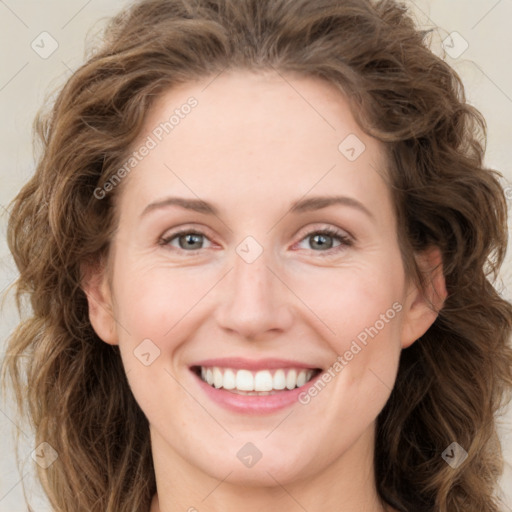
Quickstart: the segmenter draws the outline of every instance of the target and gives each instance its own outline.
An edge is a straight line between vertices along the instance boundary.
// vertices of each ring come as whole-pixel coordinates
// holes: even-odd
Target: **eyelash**
[[[354,243],[352,238],[348,236],[343,232],[331,227],[327,227],[325,228],[311,231],[304,236],[300,241],[301,242],[315,235],[326,235],[330,237],[338,239],[341,242],[339,246],[323,251],[310,250],[314,252],[318,252],[321,257],[327,257],[336,254],[347,247],[351,247]],[[183,235],[189,234],[202,236],[208,239],[206,235],[200,231],[192,229],[184,229],[161,238],[159,241],[159,245],[164,246],[169,246],[171,241]],[[175,247],[172,249],[181,253],[186,253],[194,255],[203,249],[188,250]]]

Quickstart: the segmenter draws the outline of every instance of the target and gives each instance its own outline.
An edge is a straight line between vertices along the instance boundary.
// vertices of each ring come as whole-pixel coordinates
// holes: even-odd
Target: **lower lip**
[[[196,374],[192,372],[198,382],[200,387],[210,399],[226,409],[237,413],[258,415],[276,412],[299,402],[298,397],[309,389],[323,373],[321,372],[306,384],[293,390],[279,391],[271,395],[242,395],[211,386],[205,382]]]

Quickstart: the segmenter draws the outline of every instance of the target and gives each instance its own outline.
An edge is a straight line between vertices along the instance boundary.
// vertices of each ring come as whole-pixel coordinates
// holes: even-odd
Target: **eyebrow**
[[[292,213],[300,213],[322,209],[334,205],[338,204],[352,207],[364,213],[370,218],[375,220],[375,216],[360,202],[353,198],[345,196],[315,196],[309,198],[297,200],[292,203],[289,211]],[[146,206],[140,216],[141,218],[152,211],[170,206],[178,206],[185,209],[208,215],[219,216],[219,210],[216,206],[200,199],[185,198],[177,197],[168,197],[152,203]]]

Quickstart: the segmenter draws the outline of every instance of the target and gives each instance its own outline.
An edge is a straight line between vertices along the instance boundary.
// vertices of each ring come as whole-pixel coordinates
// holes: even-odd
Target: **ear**
[[[115,319],[113,309],[112,296],[105,265],[99,263],[97,264],[87,264],[82,266],[82,278],[81,287],[84,291],[87,297],[88,303],[89,319],[92,326],[97,335],[105,342],[112,345],[118,345],[118,340]]]
[[[404,309],[404,316],[402,334],[402,348],[407,348],[425,333],[434,322],[443,306],[447,296],[446,285],[443,270],[442,256],[438,247],[431,247],[415,256],[419,268],[425,279],[426,286],[424,293],[416,284],[411,282],[408,290],[406,303]]]

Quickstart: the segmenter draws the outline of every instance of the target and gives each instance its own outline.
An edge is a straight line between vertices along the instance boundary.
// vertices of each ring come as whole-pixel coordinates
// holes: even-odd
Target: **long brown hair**
[[[99,201],[94,193],[117,173],[142,127],[148,109],[160,93],[176,84],[216,75],[227,69],[272,70],[319,77],[335,85],[348,97],[356,119],[365,132],[383,142],[389,155],[389,182],[396,208],[400,245],[407,273],[423,285],[413,254],[434,245],[441,249],[448,297],[434,325],[409,348],[402,351],[395,388],[378,418],[374,476],[380,498],[402,512],[496,512],[499,504],[494,494],[502,463],[495,419],[501,407],[509,401],[512,384],[512,350],[507,346],[512,326],[512,306],[492,287],[507,246],[506,201],[496,171],[483,167],[486,127],[482,115],[465,101],[463,84],[454,70],[427,48],[426,34],[418,29],[404,7],[393,0],[146,0],[137,3],[110,21],[102,46],[66,83],[51,109],[37,117],[36,130],[43,148],[35,174],[14,199],[8,227],[8,243],[20,273],[16,289],[17,301],[28,295],[32,310],[10,337],[4,367],[22,414],[28,414],[36,430],[36,443],[49,442],[60,458],[46,470],[37,469],[52,506],[59,512],[122,512],[148,510],[156,488],[147,421],[128,387],[118,348],[101,342],[91,327],[80,271],[83,262],[102,262],[116,227],[114,209],[118,188]],[[468,452],[466,461],[454,469],[443,460],[442,452],[455,441]]]

